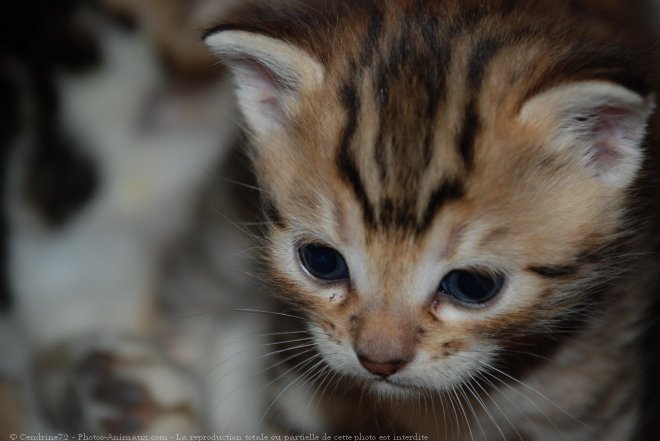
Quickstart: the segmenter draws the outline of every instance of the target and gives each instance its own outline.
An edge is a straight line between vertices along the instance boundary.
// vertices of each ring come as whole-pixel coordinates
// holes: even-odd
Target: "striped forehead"
[[[492,37],[479,38],[468,35],[469,23],[445,25],[436,15],[413,12],[399,15],[394,24],[383,22],[394,19],[376,15],[371,18],[363,43],[340,82],[340,100],[345,108],[346,120],[337,153],[336,164],[343,179],[360,203],[365,222],[371,229],[399,229],[423,233],[431,224],[437,212],[446,202],[459,199],[463,196],[466,180],[472,168],[475,139],[481,128],[481,117],[477,103],[486,70],[503,43]]]

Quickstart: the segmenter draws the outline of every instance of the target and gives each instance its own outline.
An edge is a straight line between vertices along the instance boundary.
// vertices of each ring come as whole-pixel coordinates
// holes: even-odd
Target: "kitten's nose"
[[[365,369],[374,374],[385,378],[394,374],[400,370],[409,363],[410,360],[392,360],[383,362],[371,360],[365,355],[360,353],[356,353],[360,362]]]

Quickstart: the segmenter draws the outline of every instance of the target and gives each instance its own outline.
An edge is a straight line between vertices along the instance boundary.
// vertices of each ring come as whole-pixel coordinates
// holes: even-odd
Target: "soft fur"
[[[450,1],[318,1],[309,6],[290,3],[279,9],[257,8],[208,32],[205,42],[234,68],[239,100],[253,135],[255,164],[271,224],[266,255],[271,277],[283,296],[309,318],[308,328],[325,363],[336,372],[361,383],[380,395],[429,402],[435,413],[430,424],[405,414],[400,424],[411,432],[432,433],[437,439],[632,440],[640,417],[641,331],[656,265],[650,254],[655,238],[648,216],[649,174],[657,154],[654,128],[648,129],[654,106],[654,57],[636,40],[572,2]],[[468,268],[505,274],[506,284],[493,302],[469,308],[438,292],[441,279],[452,270]],[[310,243],[332,247],[344,255],[351,279],[325,284],[302,270],[298,247]],[[358,353],[380,360],[405,360],[405,366],[385,381],[361,366]]]

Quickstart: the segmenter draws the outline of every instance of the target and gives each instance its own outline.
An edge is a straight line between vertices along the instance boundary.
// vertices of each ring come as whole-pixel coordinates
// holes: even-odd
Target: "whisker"
[[[460,434],[461,428],[458,413],[454,404],[454,400],[452,395],[448,389],[445,396],[449,399],[449,400],[454,419],[455,425],[456,426],[452,425],[452,435],[454,432],[454,427],[458,434]]]
[[[436,413],[436,406],[434,400],[434,393],[428,385],[426,388],[426,392],[430,397],[431,403],[431,407],[433,415],[433,420],[434,418],[436,433],[435,431],[436,436],[439,436],[440,432],[437,414]],[[441,402],[440,406],[441,405],[443,412],[443,420],[446,425],[446,420],[444,416],[444,408]],[[445,440],[447,437],[445,432],[445,434]]]
[[[222,360],[214,366],[207,372],[205,376],[208,376],[220,367],[239,356],[243,354],[252,350],[252,346],[247,348],[234,354]],[[251,362],[257,361],[263,358],[274,355],[290,350],[299,349],[297,348],[312,346],[310,345],[300,345],[289,348],[286,348],[282,350],[273,351],[262,355],[250,361]],[[284,344],[296,342],[312,340],[310,337],[306,339],[297,339],[279,343]],[[258,346],[261,347],[266,347],[273,346],[275,343],[263,343]],[[225,346],[223,345],[221,348]],[[230,373],[234,371],[228,372]]]
[[[273,195],[269,191],[260,187],[253,185],[248,184],[238,181],[225,177],[221,177],[222,180],[228,183],[239,186],[245,188],[257,191],[261,193],[267,193]]]
[[[328,373],[332,371],[330,367],[326,366],[320,371],[320,376],[324,375],[324,376],[321,382],[318,384],[309,400],[308,405],[306,409],[305,416],[303,419],[304,423],[303,427],[301,428],[304,433],[306,428],[307,420],[311,406],[316,396],[323,385],[329,376],[324,374]]]
[[[287,334],[294,334],[298,332],[274,332],[276,333],[261,331],[256,331],[258,332],[251,333],[231,341],[215,347],[217,350],[225,352],[231,347],[239,343],[242,343],[251,338],[256,337],[263,339],[270,337],[279,336]],[[222,360],[205,373],[205,377],[209,375],[220,366],[236,357],[252,350],[252,346],[247,348],[232,354],[232,355]],[[187,366],[192,367],[203,360],[207,359],[213,355],[213,352],[209,352],[199,357],[195,360],[187,364]],[[305,339],[296,339],[292,340],[279,342],[278,344],[294,343],[295,342],[305,341]],[[266,347],[274,345],[274,343],[260,343],[258,347]],[[307,331],[299,331],[302,333]]]
[[[485,363],[488,368],[493,370],[527,389],[537,394],[541,398],[548,403],[557,409],[566,416],[590,431],[598,434],[596,430],[590,426],[575,417],[569,413],[560,406],[550,399],[548,397],[531,386],[517,379],[503,371],[489,364]]]
[[[325,394],[328,388],[334,381],[338,374],[338,372],[332,369],[330,370],[333,372],[332,375],[321,392],[321,394],[318,400],[317,399],[316,407],[318,410],[318,407],[322,401]]]
[[[469,433],[471,441],[474,441],[474,436],[471,429],[471,426],[464,408],[461,404],[461,401],[459,396],[454,386],[452,386],[451,391],[456,399],[456,402],[458,407],[461,412],[460,412],[462,415]]]
[[[492,378],[508,388],[515,393],[526,399],[546,420],[551,425],[564,441],[566,441],[562,432],[555,423],[536,403],[536,402],[520,391],[510,385],[501,379],[490,372],[484,371],[483,373],[490,376]]]
[[[312,341],[315,339],[312,337],[304,337],[306,338],[302,338],[298,339],[277,341],[264,344],[261,346],[274,346],[286,344],[295,343],[305,341]]]
[[[464,383],[470,392],[473,397],[477,400],[477,402],[482,408],[501,436],[503,441],[507,441],[505,436],[499,425],[496,420],[493,416],[483,400],[478,393],[471,384],[474,379],[473,376],[470,376],[470,380]]]
[[[225,374],[214,383],[213,387],[216,388],[222,380],[222,378],[235,372],[243,368],[247,365],[268,357],[279,354],[292,351],[298,349],[312,348],[315,345],[311,344],[306,344],[304,345],[300,345],[293,347],[270,352],[266,354],[260,356],[255,359],[250,360],[235,367]],[[312,349],[308,349],[301,353],[296,353],[275,365],[268,368],[266,368],[259,372],[260,374],[289,360],[304,353],[310,352],[314,350]],[[221,365],[225,364],[229,359],[225,359],[218,364],[214,367],[213,371],[217,369]],[[252,379],[253,379],[257,376],[253,376]]]
[[[295,369],[306,365],[318,355],[315,354],[314,356],[288,369],[283,373],[260,388],[256,393],[259,394],[265,389],[285,376]],[[293,355],[261,371],[248,380],[249,382],[264,372],[275,368],[293,359],[306,353],[312,352],[312,350],[308,350]],[[248,382],[246,380],[228,393],[224,395],[218,403],[214,406],[214,410],[226,399]],[[246,403],[240,407],[236,413],[232,417],[225,431],[227,431],[237,416],[245,407],[248,404]],[[260,420],[258,426],[262,422]]]
[[[536,402],[520,391],[487,370],[480,370],[482,378],[486,378],[482,375],[487,375],[508,388],[515,393],[526,399],[548,422],[560,435],[564,440],[563,434],[556,425],[537,404]],[[488,369],[498,370],[494,366],[484,361],[476,359],[476,360],[456,354],[454,356],[463,358],[467,360],[476,361]],[[507,399],[517,410],[521,413],[519,409],[511,401]],[[529,422],[535,427],[537,426],[534,424],[523,414],[527,420]],[[499,389],[490,382],[490,383],[495,389]],[[506,395],[502,394],[505,398]]]
[[[487,439],[486,433],[480,420],[478,417],[477,413],[474,408],[471,401],[464,388],[465,384],[464,384],[458,389],[465,400],[471,413],[473,417],[473,421],[478,424],[479,428],[483,435],[483,439]]]
[[[304,365],[300,365],[298,368],[306,365],[311,362],[317,358],[321,358],[317,363],[306,369],[306,371],[301,375],[295,376],[297,377],[288,384],[284,389],[282,389],[271,403],[264,413],[262,417],[257,424],[257,426],[261,426],[261,424],[272,408],[283,394],[295,384],[302,379],[305,379],[313,369],[326,362],[319,355],[315,355],[315,356],[307,360]]]
[[[280,316],[291,318],[299,320],[305,320],[305,318],[298,316],[293,315],[280,312],[268,311],[264,310],[250,309],[245,308],[241,309],[227,309],[230,311],[235,312],[239,312],[256,314],[260,314]]]
[[[521,441],[523,441],[522,435],[519,432],[516,427],[511,421],[507,414],[505,413],[497,402],[487,390],[481,385],[479,381],[473,382],[478,386],[489,399],[490,401],[504,418],[505,419]],[[489,380],[482,378],[484,377],[479,376],[476,380],[480,379],[489,383],[493,388],[494,386]],[[520,413],[519,409],[514,406],[515,409]],[[472,379],[475,379],[475,377],[471,376]],[[499,431],[499,425],[498,428]]]
[[[525,420],[533,427],[537,429],[538,427],[527,415],[526,413],[521,411],[519,407],[505,394],[502,393],[501,396],[506,400],[508,404],[512,406],[518,414],[518,415],[522,415]],[[478,372],[479,377],[484,381],[491,387],[495,390],[498,390],[498,388],[490,379],[486,377],[484,372]],[[517,433],[521,439],[522,437],[516,428],[516,427],[509,419],[503,410],[502,413],[510,424],[516,433]],[[491,396],[491,400],[495,403],[497,402]]]

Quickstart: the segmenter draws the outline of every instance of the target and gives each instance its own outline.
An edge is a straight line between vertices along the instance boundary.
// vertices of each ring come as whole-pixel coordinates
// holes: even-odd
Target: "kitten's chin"
[[[403,384],[388,380],[377,380],[373,381],[369,381],[369,391],[381,397],[397,399],[407,399],[416,397],[420,394],[420,390],[413,386]]]

